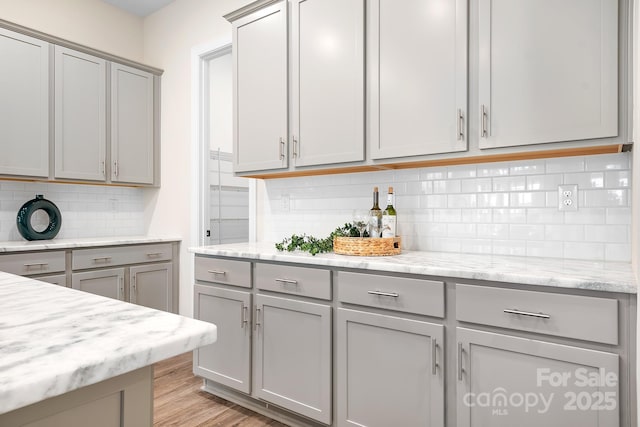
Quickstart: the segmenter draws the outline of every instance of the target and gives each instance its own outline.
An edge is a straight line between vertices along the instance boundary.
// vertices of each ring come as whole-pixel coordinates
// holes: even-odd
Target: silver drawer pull
[[[368,294],[373,295],[389,297],[397,298],[400,295],[397,293],[392,293],[377,291],[370,290],[369,289]]]
[[[163,255],[163,252],[157,252],[153,253],[146,253],[147,257],[157,257]]]
[[[28,263],[23,265],[27,268],[36,267],[44,268],[49,265],[48,264],[48,263]]]
[[[437,362],[437,349],[438,345],[436,339],[432,339],[432,375],[436,375],[437,373],[437,367],[439,366]]]
[[[276,278],[275,281],[278,282],[285,284],[292,284],[296,285],[299,283],[295,280],[287,279],[282,279]]]
[[[208,270],[207,269],[208,273],[219,275],[226,275],[226,271],[216,270]]]
[[[519,315],[545,319],[549,319],[551,316],[543,313],[536,313],[532,312],[522,311],[515,309],[504,309],[503,312],[509,314]]]
[[[107,257],[94,257],[93,260],[95,262],[103,261],[104,262],[108,262],[113,258],[111,257],[105,256]]]

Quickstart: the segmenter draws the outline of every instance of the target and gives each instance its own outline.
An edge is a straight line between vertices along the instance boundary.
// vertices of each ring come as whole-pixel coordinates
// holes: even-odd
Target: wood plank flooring
[[[193,375],[192,370],[192,353],[191,352],[154,364],[154,427],[225,427],[229,426],[240,427],[261,427],[265,426],[284,427],[285,425],[220,398],[200,390],[202,379]]]

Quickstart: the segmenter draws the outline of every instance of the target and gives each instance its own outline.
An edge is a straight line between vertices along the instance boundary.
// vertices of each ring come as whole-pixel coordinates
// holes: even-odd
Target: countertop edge
[[[277,252],[272,244],[263,244],[228,245],[197,247],[189,247],[188,251],[195,254],[265,261],[272,261],[324,267],[345,268],[451,278],[465,280],[477,280],[570,289],[576,289],[629,294],[637,294],[637,286],[629,263],[609,263],[575,260],[560,260],[543,258],[427,252],[407,251],[400,255],[391,257],[352,257],[330,253],[313,256],[309,254],[297,252]],[[618,278],[605,277],[610,272],[615,272]],[[457,262],[456,255],[461,262]],[[438,261],[429,264],[433,260]]]
[[[182,242],[181,238],[177,236],[115,236],[113,237],[103,237],[87,238],[32,241],[8,241],[0,242],[0,254],[5,253],[36,251],[55,250],[85,248],[107,246],[114,246],[140,244]]]

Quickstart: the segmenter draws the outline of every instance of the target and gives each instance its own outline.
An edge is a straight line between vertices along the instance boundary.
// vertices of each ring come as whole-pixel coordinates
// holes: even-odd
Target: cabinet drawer
[[[252,287],[251,278],[251,263],[246,261],[239,261],[206,257],[202,256],[195,256],[195,280],[200,281],[218,283],[250,288]]]
[[[487,287],[474,285],[456,284],[456,318],[462,321],[565,337],[610,344],[618,344],[618,311],[617,300],[612,299],[509,289]]]
[[[47,252],[27,253],[19,253],[0,255],[0,271],[2,271],[18,275],[28,276],[46,273],[65,272],[65,251],[45,251]]]
[[[72,255],[72,269],[77,270],[102,267],[160,261],[172,260],[172,244],[166,243],[164,244],[121,246],[110,247],[91,249],[83,249],[73,250]]]
[[[340,302],[426,315],[444,318],[444,283],[436,281],[358,273],[345,272],[339,271],[337,275],[337,282],[338,294]]]
[[[331,272],[327,270],[302,267],[297,267],[258,263],[255,266],[255,282],[258,289],[303,296],[327,300],[331,300]]]

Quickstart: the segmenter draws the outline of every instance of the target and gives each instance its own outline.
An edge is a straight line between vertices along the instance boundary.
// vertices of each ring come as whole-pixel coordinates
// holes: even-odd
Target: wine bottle
[[[389,187],[388,192],[387,201],[387,205],[382,214],[382,237],[388,238],[389,237],[395,237],[397,230],[397,220],[396,211],[393,205],[394,201],[393,187]]]
[[[371,222],[369,231],[370,237],[376,238],[380,237],[380,232],[382,224],[382,211],[379,206],[379,196],[378,187],[374,187],[373,194],[373,205],[370,211]]]

